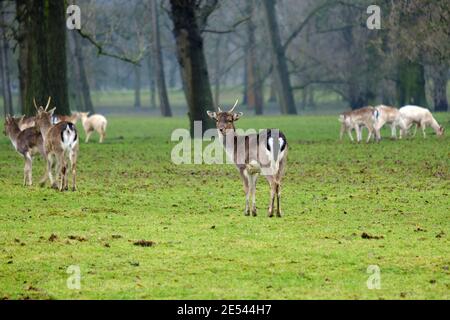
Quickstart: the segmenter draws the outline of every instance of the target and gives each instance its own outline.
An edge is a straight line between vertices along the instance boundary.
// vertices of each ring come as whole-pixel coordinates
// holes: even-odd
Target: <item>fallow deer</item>
[[[423,137],[426,138],[426,133],[425,131],[427,126],[432,127],[438,137],[443,136],[445,129],[444,127],[439,125],[429,110],[425,108],[417,106],[408,105],[403,107],[399,109],[399,115],[397,123],[400,127],[400,138],[406,135],[410,127],[414,124],[416,124],[416,131],[418,127],[422,127]]]
[[[79,116],[81,119],[82,124],[86,134],[86,143],[88,143],[91,135],[94,131],[98,132],[100,136],[100,139],[99,141],[101,144],[106,136],[107,119],[102,115],[98,114],[93,114],[95,115],[88,116],[89,112],[81,112],[80,111]]]
[[[396,128],[398,121],[399,114],[399,110],[393,107],[388,106],[384,105],[380,105],[375,107],[375,119],[374,126],[375,134],[377,141],[381,141],[381,129],[386,123],[390,124],[391,130],[391,138],[396,139],[397,137],[396,132]]]
[[[216,121],[219,139],[222,143],[228,156],[231,158],[239,171],[243,184],[246,197],[245,215],[250,215],[250,196],[252,201],[251,211],[253,216],[257,216],[256,199],[256,184],[259,174],[263,174],[266,178],[270,186],[271,194],[268,212],[269,217],[273,217],[275,195],[277,198],[277,210],[276,215],[281,218],[280,196],[281,198],[281,181],[286,168],[288,148],[286,137],[282,132],[276,129],[265,129],[257,133],[242,135],[237,134],[234,123],[244,114],[241,112],[237,113],[233,112],[239,102],[237,100],[233,107],[228,111],[222,111],[219,107],[217,112],[211,111],[207,111],[208,116]]]
[[[21,131],[15,119],[7,115],[5,119],[4,132],[10,139],[15,149],[19,154],[23,156],[25,162],[24,171],[24,180],[23,182],[24,186],[32,186],[32,167],[33,157],[39,152],[45,160],[45,153],[43,143],[43,139],[41,134],[35,127],[24,129],[26,130]]]
[[[68,189],[68,174],[66,157],[68,157],[71,165],[72,177],[72,190],[76,191],[76,168],[79,149],[79,141],[76,128],[73,123],[65,121],[52,125],[51,118],[55,109],[47,110],[50,104],[50,97],[45,108],[38,107],[35,101],[34,102],[37,111],[36,120],[36,125],[42,134],[47,163],[47,177],[50,181],[52,187],[63,191]],[[56,171],[58,184],[53,180],[52,170],[54,159],[56,159]],[[42,184],[45,184],[45,179]]]
[[[76,125],[77,122],[79,118],[79,114],[77,113],[73,113],[73,114],[69,116],[65,115],[52,115],[52,124],[54,125],[60,122],[70,122]]]
[[[366,126],[369,132],[367,139],[367,143],[369,142],[372,136],[374,130],[375,114],[375,109],[371,106],[366,107],[342,113],[338,119],[341,123],[340,136],[341,141],[346,130],[352,142],[354,141],[352,134],[353,128],[356,132],[357,138],[357,142],[362,142],[362,128]]]
[[[14,119],[18,125],[19,129],[22,131],[28,128],[36,127],[35,126],[35,116],[27,117],[24,114],[22,117],[18,118],[14,118]]]

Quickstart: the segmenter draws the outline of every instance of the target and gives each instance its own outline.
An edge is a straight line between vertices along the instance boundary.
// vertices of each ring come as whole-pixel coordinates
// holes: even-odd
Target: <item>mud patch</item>
[[[384,236],[381,236],[371,235],[365,232],[364,231],[361,235],[361,238],[366,239],[376,239],[376,240],[380,239],[384,239]]]
[[[133,243],[135,246],[150,247],[156,244],[155,243],[154,241],[142,240],[137,240],[139,241],[134,241]]]

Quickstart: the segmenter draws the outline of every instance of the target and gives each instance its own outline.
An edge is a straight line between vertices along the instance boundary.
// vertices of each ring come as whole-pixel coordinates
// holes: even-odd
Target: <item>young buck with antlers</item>
[[[79,147],[77,130],[74,124],[70,122],[63,121],[53,125],[51,121],[55,108],[48,110],[51,98],[49,98],[46,107],[37,107],[35,100],[34,103],[37,111],[36,120],[36,125],[42,134],[47,163],[47,177],[50,181],[52,187],[63,191],[68,189],[68,174],[66,157],[68,157],[71,165],[72,175],[72,190],[76,191],[76,169]],[[53,180],[52,170],[54,159],[56,159],[56,171],[58,184]],[[45,179],[42,184],[45,184]]]
[[[21,131],[15,119],[8,115],[7,115],[5,119],[4,134],[8,136],[17,152],[23,156],[25,161],[24,172],[24,186],[32,186],[32,164],[33,158],[35,154],[40,153],[45,160],[45,153],[43,143],[43,139],[41,134],[35,127],[24,129],[26,130]]]
[[[283,133],[276,129],[264,129],[257,133],[238,135],[235,128],[234,123],[244,114],[241,112],[237,113],[233,112],[239,102],[237,100],[231,110],[227,111],[222,111],[219,107],[217,112],[207,111],[209,117],[215,120],[219,138],[223,145],[227,154],[233,161],[239,171],[243,184],[246,197],[245,215],[250,215],[250,196],[252,199],[251,211],[253,216],[257,216],[256,199],[256,184],[259,174],[263,174],[266,178],[270,186],[271,191],[271,195],[268,212],[269,217],[273,217],[275,195],[277,198],[277,207],[276,216],[281,217],[280,197],[281,195],[281,180],[285,171],[287,159],[288,147],[287,140]]]

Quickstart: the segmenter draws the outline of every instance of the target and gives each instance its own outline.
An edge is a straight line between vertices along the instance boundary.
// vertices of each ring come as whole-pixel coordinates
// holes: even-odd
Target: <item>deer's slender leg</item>
[[[421,125],[423,136],[425,139],[426,137],[426,129],[427,123],[425,122],[421,122],[420,127]]]
[[[25,158],[24,175],[24,186],[28,186],[32,184],[32,179],[31,175],[32,167],[32,161],[31,157],[28,152],[27,152],[24,157]]]
[[[84,142],[88,143],[89,140],[91,135],[93,132],[92,130],[88,130],[87,132],[86,130],[86,141]]]
[[[41,179],[40,180],[39,184],[42,188],[44,186],[46,181],[47,181],[48,177],[48,166],[45,167],[45,172]],[[45,161],[46,157],[47,159],[44,148],[42,146],[39,150],[39,151]]]
[[[354,139],[352,135],[352,130],[349,126],[347,129],[347,131],[348,135],[351,141],[354,142]]]
[[[396,139],[397,139],[397,137],[396,126],[394,122],[392,125],[391,123],[391,138]]]
[[[253,216],[257,216],[256,199],[256,183],[258,176],[258,174],[256,174],[249,176],[249,177],[251,189],[252,203],[252,214]]]
[[[373,130],[372,128],[368,127],[368,136],[366,142],[367,143],[369,143],[372,136]]]
[[[100,132],[100,141],[98,142],[103,143],[104,140],[106,135],[105,130],[102,129]]]
[[[268,212],[268,217],[273,217],[273,212],[274,202],[276,191],[276,183],[273,177],[272,178],[271,176],[266,178],[268,179],[271,191],[271,195],[270,200]]]
[[[52,154],[47,154],[47,170],[48,176],[50,183],[51,187],[53,188],[57,188],[57,185],[53,177],[53,175],[52,171],[54,159]]]
[[[277,197],[277,217],[281,217],[281,209],[280,205],[281,191],[281,184],[277,183],[276,187]]]
[[[59,173],[59,191],[63,191],[64,190],[65,182],[67,167],[65,162],[64,153],[60,154],[58,159],[59,167],[58,169]]]
[[[248,216],[250,214],[249,201],[249,194],[250,196],[249,189],[249,183],[245,169],[241,169],[240,171],[242,182],[243,180],[243,185],[244,191],[246,195],[246,204],[245,208],[244,215]]]
[[[71,151],[70,158],[71,167],[72,173],[72,191],[76,191],[76,175],[77,157],[77,152]]]

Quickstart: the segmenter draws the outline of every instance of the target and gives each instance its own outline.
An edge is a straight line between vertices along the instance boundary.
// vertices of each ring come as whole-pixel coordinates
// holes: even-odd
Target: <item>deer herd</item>
[[[80,119],[86,134],[86,144],[94,130],[100,134],[100,142],[104,141],[107,123],[104,116],[96,114],[90,116],[86,113],[76,113],[71,116],[60,116],[54,114],[55,108],[49,109],[51,98],[49,98],[46,107],[38,106],[34,100],[37,116],[14,118],[7,115],[5,121],[5,133],[10,139],[17,152],[22,155],[25,161],[24,174],[24,186],[32,185],[32,159],[38,153],[47,161],[46,172],[40,181],[41,187],[49,180],[52,187],[61,191],[68,190],[68,161],[72,177],[71,190],[76,191],[76,171],[79,148],[79,138],[75,123]],[[268,213],[269,218],[273,216],[276,196],[276,216],[281,217],[280,197],[281,193],[281,181],[286,168],[288,149],[288,143],[285,135],[277,129],[264,129],[252,134],[236,134],[235,122],[241,118],[243,113],[233,112],[239,102],[237,101],[229,111],[207,111],[208,116],[216,122],[219,140],[222,144],[227,154],[236,166],[240,174],[246,196],[245,215],[257,216],[256,201],[256,183],[259,175],[264,175],[270,186],[270,199]],[[340,140],[346,131],[353,142],[352,130],[356,130],[356,138],[357,142],[362,142],[362,128],[367,128],[369,133],[367,139],[368,143],[372,137],[377,141],[381,140],[381,128],[386,124],[390,124],[392,139],[397,137],[397,127],[400,127],[400,138],[405,137],[412,125],[422,129],[424,138],[426,126],[431,126],[439,137],[444,134],[444,128],[438,124],[428,109],[416,106],[405,106],[399,109],[382,105],[374,107],[370,106],[343,113],[338,117],[341,124]],[[56,163],[56,181],[53,176],[53,170]]]
[[[364,127],[368,129],[368,136],[366,142],[369,142],[372,137],[377,141],[381,140],[380,130],[385,124],[389,124],[391,128],[391,138],[397,139],[397,127],[400,127],[400,140],[407,135],[412,125],[416,125],[413,135],[414,137],[418,128],[421,128],[425,139],[426,135],[425,129],[429,126],[434,130],[437,136],[442,136],[444,133],[444,127],[439,125],[429,110],[423,107],[408,105],[398,109],[384,105],[380,105],[375,107],[370,106],[342,113],[339,117],[339,122],[341,123],[340,136],[341,141],[345,132],[347,132],[351,141],[355,141],[351,132],[355,129],[357,142],[362,142],[362,130]]]
[[[69,163],[72,175],[71,190],[76,191],[76,170],[79,147],[79,138],[76,126],[78,119],[80,119],[85,130],[87,143],[91,134],[96,130],[100,136],[100,142],[103,142],[105,136],[107,121],[102,115],[93,115],[88,117],[88,113],[75,113],[70,116],[55,115],[54,113],[56,108],[49,109],[51,98],[50,96],[45,107],[37,105],[35,100],[33,100],[36,111],[36,116],[27,118],[23,116],[19,118],[14,118],[6,114],[4,129],[4,134],[8,136],[12,144],[16,150],[25,160],[24,174],[24,185],[28,186],[32,185],[32,164],[33,158],[36,154],[40,154],[45,160],[47,164],[45,173],[40,181],[40,185],[44,186],[48,179],[52,188],[64,191],[69,189],[68,178],[68,168],[67,159]],[[57,179],[55,180],[53,176],[54,169]]]

